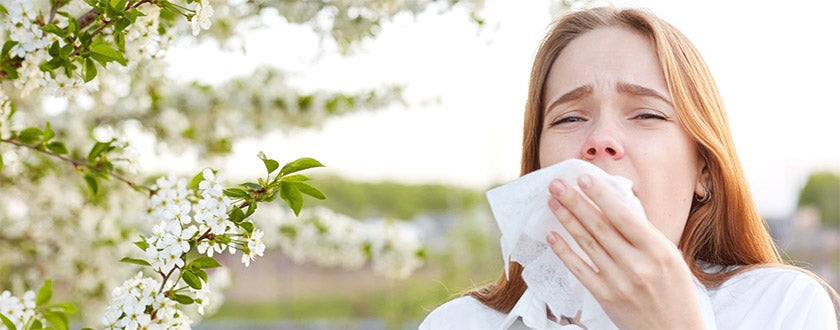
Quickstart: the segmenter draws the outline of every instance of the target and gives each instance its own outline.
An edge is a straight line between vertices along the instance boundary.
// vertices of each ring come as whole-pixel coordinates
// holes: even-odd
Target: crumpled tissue
[[[509,276],[508,261],[517,262],[524,267],[522,277],[535,297],[546,304],[557,318],[578,315],[589,329],[617,329],[591,294],[554,253],[545,240],[547,234],[553,231],[557,232],[581,258],[596,269],[590,259],[554,216],[548,206],[550,195],[548,188],[551,181],[557,178],[563,179],[570,187],[580,191],[576,179],[586,173],[609,185],[641,219],[646,219],[641,203],[633,194],[631,181],[623,177],[610,175],[591,163],[577,159],[570,159],[522,176],[511,182],[488,191],[486,195],[501,233],[501,245],[506,275]],[[695,279],[695,284],[707,326],[714,327],[711,304],[704,287]]]

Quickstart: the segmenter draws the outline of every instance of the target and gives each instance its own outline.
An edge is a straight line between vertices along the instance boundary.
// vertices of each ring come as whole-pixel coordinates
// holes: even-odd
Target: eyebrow
[[[673,108],[673,104],[667,97],[652,89],[640,85],[618,81],[616,84],[616,90],[620,93],[629,94],[639,96],[655,97],[665,102]],[[586,84],[578,87],[564,94],[550,104],[545,109],[546,113],[550,109],[560,104],[576,100],[593,93],[593,86],[590,84]]]
[[[546,113],[550,109],[556,106],[561,104],[579,99],[583,97],[592,93],[593,89],[592,84],[580,86],[564,94],[554,101],[549,104],[545,109]]]
[[[619,93],[623,93],[630,94],[638,96],[645,96],[658,98],[666,103],[672,107],[673,105],[669,98],[654,90],[640,85],[618,81],[616,84],[616,89]]]

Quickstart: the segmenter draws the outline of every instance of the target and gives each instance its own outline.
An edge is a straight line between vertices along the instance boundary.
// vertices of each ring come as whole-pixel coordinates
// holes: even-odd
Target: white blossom
[[[25,97],[32,93],[32,92],[46,87],[48,82],[46,74],[40,70],[39,65],[47,60],[48,55],[46,51],[42,49],[40,49],[27,54],[18,71],[20,78],[14,81],[14,86],[22,91],[20,91],[21,96]]]
[[[193,9],[194,13],[190,18],[190,22],[193,36],[197,36],[202,29],[205,30],[209,29],[212,23],[210,19],[211,19],[214,13],[212,6],[208,3],[204,4],[203,1],[196,1]]]
[[[213,257],[214,253],[221,253],[225,249],[224,245],[214,240],[205,239],[200,242],[197,247],[197,251],[201,254],[205,254],[209,257]]]
[[[174,302],[157,291],[161,283],[151,278],[145,277],[141,272],[112,290],[111,302],[101,319],[102,325],[106,328],[130,329],[153,328],[167,329],[172,328],[189,328],[191,321],[185,315],[181,315],[177,310]],[[156,315],[155,319],[150,318],[152,313]]]
[[[14,1],[6,4],[9,18],[2,27],[5,30],[9,31],[9,39],[19,43],[11,48],[11,52],[18,57],[24,58],[27,54],[39,49],[42,49],[49,45],[49,40],[42,37],[42,32],[38,24],[32,23],[36,21],[38,14],[34,9],[31,1]]]
[[[34,311],[35,307],[35,293],[32,291],[25,291],[23,299],[12,295],[7,289],[0,294],[0,313],[7,317],[17,328],[21,328],[31,319],[36,316]],[[0,327],[5,328],[1,322]]]
[[[264,233],[261,229],[255,229],[251,235],[247,238],[246,243],[247,248],[246,251],[248,253],[243,252],[241,260],[246,267],[250,266],[250,261],[252,261],[258,256],[263,256],[265,249],[265,245],[262,240]]]

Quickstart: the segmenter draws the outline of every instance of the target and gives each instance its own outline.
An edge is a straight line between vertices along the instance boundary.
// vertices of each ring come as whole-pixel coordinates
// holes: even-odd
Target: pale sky
[[[313,67],[311,58],[317,56],[318,39],[304,30],[275,19],[269,21],[271,28],[253,30],[245,42],[249,53],[225,53],[210,44],[173,49],[169,55],[174,76],[216,82],[251,71],[259,64],[270,64],[286,70],[300,71],[293,82],[305,88],[335,88],[352,91],[393,83],[406,84],[409,107],[396,106],[383,111],[350,115],[330,120],[319,130],[302,130],[235,145],[236,156],[228,164],[229,169],[261,171],[261,165],[254,156],[260,150],[281,161],[304,156],[314,157],[328,166],[329,170],[355,180],[392,180],[404,182],[437,182],[483,189],[518,177],[523,109],[532,58],[551,18],[549,1],[515,1],[487,0],[483,15],[488,24],[482,30],[475,27],[461,9],[443,14],[433,11],[414,17],[404,15],[385,25],[378,39],[364,43],[352,57],[326,56]],[[835,95],[840,94],[840,21],[833,16],[840,11],[840,1],[730,1],[708,0],[704,1],[619,1],[615,3],[646,7],[681,30],[695,44],[710,66],[723,96],[741,160],[761,213],[771,217],[788,216],[794,211],[798,192],[811,170],[840,171],[840,106]],[[227,66],[214,66],[213,76],[194,57],[197,52]]]

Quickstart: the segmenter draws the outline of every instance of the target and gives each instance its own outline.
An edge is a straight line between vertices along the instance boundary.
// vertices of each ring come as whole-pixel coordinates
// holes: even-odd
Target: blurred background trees
[[[381,86],[344,90],[298,88],[288,75],[306,75],[284,68],[283,63],[231,77],[220,77],[218,84],[180,80],[172,75],[166,55],[179,45],[194,43],[188,31],[199,32],[198,42],[212,42],[232,50],[245,33],[269,20],[280,20],[320,37],[320,52],[352,53],[356,45],[377,36],[382,25],[398,15],[414,15],[431,9],[446,12],[458,7],[466,13],[463,18],[480,28],[482,1],[242,1],[206,0],[197,8],[216,8],[202,13],[211,16],[212,29],[203,32],[190,26],[194,13],[176,1],[32,1],[4,0],[0,2],[0,88],[0,246],[0,288],[16,293],[39,288],[45,279],[51,279],[58,300],[70,300],[80,307],[84,323],[95,326],[113,289],[137,271],[136,265],[119,263],[121,257],[143,254],[131,243],[155,224],[146,222],[147,198],[139,187],[150,186],[158,176],[170,173],[186,177],[207,166],[225,170],[237,142],[299,127],[318,126],[328,118],[355,112],[374,111],[402,101],[401,87],[383,81]],[[265,236],[274,259],[288,255],[296,262],[366,270],[372,279],[404,278],[415,271],[427,256],[416,230],[396,221],[421,213],[427,206],[441,210],[456,203],[441,198],[477,200],[474,192],[452,191],[442,186],[428,188],[435,198],[416,197],[416,190],[393,186],[379,192],[412,201],[386,200],[371,208],[343,208],[355,216],[389,218],[364,222],[333,211],[305,210],[298,221],[282,203],[261,207],[254,221],[274,230]],[[334,178],[331,194],[359,194],[358,184]],[[335,202],[361,206],[369,202],[350,198]],[[261,173],[232,173],[234,179],[258,177]],[[278,279],[286,287],[305,291],[307,287]],[[208,77],[226,62],[206,66]],[[140,157],[155,165],[152,169],[139,168]],[[94,152],[100,144],[109,144],[107,161],[101,150]],[[362,315],[377,317],[382,310],[374,308]],[[347,236],[355,235],[357,245],[346,245]],[[285,306],[283,310],[294,315],[301,309]],[[247,275],[233,278],[247,282]],[[63,38],[76,40],[68,46]],[[240,265],[235,259],[228,266]]]
[[[819,215],[819,221],[822,226],[830,228],[840,226],[840,174],[829,172],[817,172],[811,174],[807,180],[799,195],[798,204],[799,208],[807,207],[810,208],[815,208]]]

